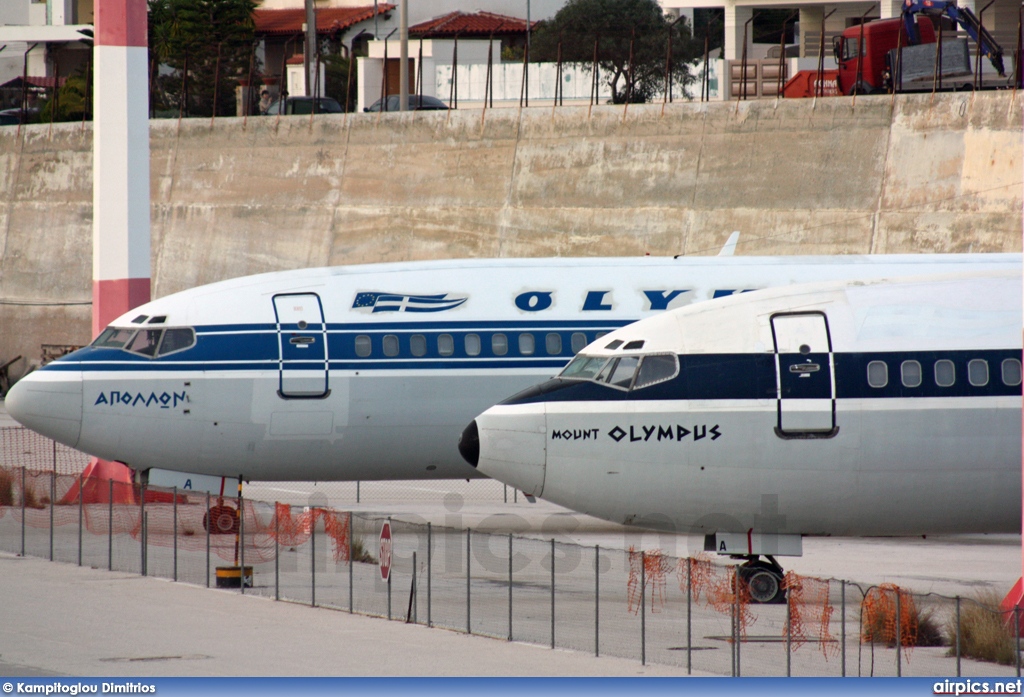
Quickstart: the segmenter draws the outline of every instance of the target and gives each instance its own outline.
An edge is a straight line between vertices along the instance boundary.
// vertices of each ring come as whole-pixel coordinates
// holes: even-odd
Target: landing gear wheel
[[[750,598],[754,602],[760,604],[780,604],[786,602],[786,593],[782,586],[784,575],[783,570],[773,558],[769,556],[767,561],[749,557],[747,562],[739,566],[739,576],[747,586]]]
[[[775,574],[769,571],[762,569],[757,569],[752,574],[747,577],[747,584],[751,599],[755,602],[763,604],[772,602],[779,593],[780,587],[779,581]]]
[[[212,506],[208,513],[204,515],[203,522],[203,527],[212,535],[219,535],[236,534],[239,529],[239,523],[236,509],[230,506],[220,505]]]

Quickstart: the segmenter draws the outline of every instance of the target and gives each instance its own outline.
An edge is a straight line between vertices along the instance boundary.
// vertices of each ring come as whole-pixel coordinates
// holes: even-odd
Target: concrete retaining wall
[[[307,117],[154,121],[151,126],[153,292],[157,296],[229,277],[304,266],[455,257],[715,254],[733,229],[743,231],[737,254],[819,254],[1022,250],[1022,98],[1003,92],[963,95],[885,97],[751,102],[614,107],[511,110]],[[91,286],[91,131],[77,124],[0,129],[0,363],[19,353],[38,360],[40,343],[87,343]]]

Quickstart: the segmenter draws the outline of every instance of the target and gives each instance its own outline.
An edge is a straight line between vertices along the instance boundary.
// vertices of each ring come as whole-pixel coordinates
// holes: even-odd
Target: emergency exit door
[[[833,356],[826,315],[820,312],[775,314],[771,319],[775,346],[778,416],[777,434],[782,437],[832,437],[838,430],[835,419],[835,388]]]
[[[319,296],[313,293],[278,294],[273,297],[279,346],[279,369],[280,373],[278,394],[283,398],[325,398],[329,393],[329,384],[327,336],[322,307]]]

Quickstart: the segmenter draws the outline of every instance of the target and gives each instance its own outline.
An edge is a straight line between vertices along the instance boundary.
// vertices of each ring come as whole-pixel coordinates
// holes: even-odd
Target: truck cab
[[[878,20],[847,28],[841,36],[834,37],[833,47],[838,69],[838,87],[842,94],[849,95],[855,92],[861,94],[881,92],[885,91],[885,72],[887,68],[886,58],[889,52],[899,46],[906,47],[912,45],[902,19],[898,17],[890,19]],[[929,17],[919,15],[916,19],[921,44],[936,43],[935,30]]]

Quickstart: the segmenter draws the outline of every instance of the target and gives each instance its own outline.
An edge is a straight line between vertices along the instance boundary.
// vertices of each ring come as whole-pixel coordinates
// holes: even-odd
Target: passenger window
[[[914,388],[919,387],[922,383],[922,368],[920,363],[915,360],[902,361],[901,368],[901,377],[903,386],[910,388]]]
[[[452,335],[448,334],[442,334],[438,336],[438,354],[444,357],[452,356],[454,353],[454,341]]]
[[[122,328],[108,327],[93,341],[92,346],[98,348],[122,348],[129,342],[136,330],[135,328]]]
[[[421,357],[425,355],[427,351],[427,346],[426,337],[421,334],[415,334],[410,337],[410,350],[413,356],[417,357]]]
[[[372,345],[370,336],[366,335],[357,335],[355,338],[355,352],[358,357],[368,357],[371,355]]]
[[[1022,380],[1022,366],[1020,361],[1014,358],[1008,358],[1003,361],[1001,366],[1002,378],[1003,383],[1008,386],[1016,386],[1021,384]]]
[[[886,386],[888,381],[888,373],[887,364],[882,361],[870,361],[867,367],[867,372],[868,384],[874,388],[881,388]]]
[[[677,375],[679,369],[677,355],[649,355],[643,357],[633,389],[638,389],[669,380]]]
[[[579,355],[570,362],[558,377],[565,379],[574,379],[587,380],[595,378],[608,359],[604,357],[595,357],[583,355]]]
[[[508,350],[508,343],[507,336],[502,333],[494,333],[491,338],[491,344],[492,352],[497,356],[503,356],[507,354]]]
[[[159,348],[158,355],[162,356],[189,348],[195,344],[195,336],[194,331],[190,328],[172,328],[166,330]]]
[[[595,337],[595,341],[602,338],[610,333],[609,331],[601,331],[596,333]]]
[[[585,334],[581,332],[574,332],[571,337],[571,348],[574,355],[578,353],[588,344],[587,339]]]
[[[971,359],[968,364],[968,378],[970,385],[978,387],[985,386],[989,383],[989,372],[987,360],[982,359]]]
[[[547,334],[545,338],[545,347],[548,355],[560,355],[562,351],[562,338],[560,334],[552,332]]]
[[[479,335],[474,333],[466,334],[465,341],[465,349],[468,356],[478,356],[481,351],[481,341]]]
[[[632,383],[639,362],[639,358],[634,356],[622,357],[624,358],[615,359],[602,371],[602,375],[609,384],[628,389]]]
[[[383,338],[383,352],[386,357],[395,357],[399,355],[399,341],[397,335],[385,335]]]
[[[518,341],[519,354],[524,356],[533,355],[535,351],[535,336],[531,333],[524,333],[519,334]]]
[[[150,357],[155,356],[160,337],[163,330],[157,329],[143,329],[138,332],[127,347],[130,352]]]
[[[935,364],[934,368],[936,385],[943,387],[952,386],[955,382],[955,367],[952,361],[948,360],[938,360]]]

